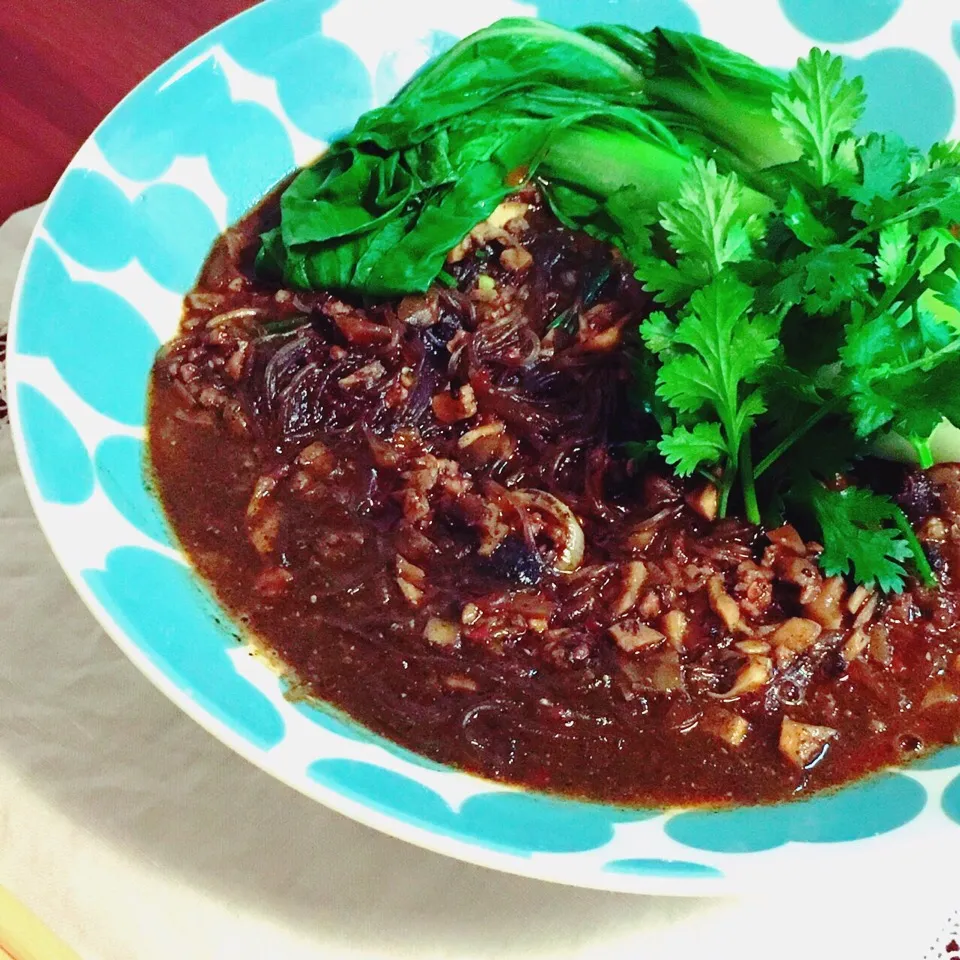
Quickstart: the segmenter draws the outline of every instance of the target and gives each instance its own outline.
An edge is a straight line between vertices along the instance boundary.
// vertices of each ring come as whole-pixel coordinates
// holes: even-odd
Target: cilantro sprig
[[[685,422],[696,416],[698,421],[691,426],[682,421],[660,441],[659,449],[668,463],[674,464],[679,475],[689,475],[699,468],[726,464],[720,483],[722,509],[726,508],[737,467],[742,472],[744,505],[749,519],[756,524],[761,521],[754,488],[749,433],[766,407],[762,391],[757,385],[764,369],[776,352],[778,320],[771,316],[753,313],[753,291],[731,273],[721,271],[707,286],[694,293],[675,327],[671,328],[664,313],[656,313],[643,324],[640,331],[648,347],[660,356],[662,362],[657,379],[657,393]]]
[[[852,575],[860,583],[875,583],[884,591],[895,591],[901,588],[903,577],[903,562],[912,556],[912,548],[895,524],[899,510],[888,498],[863,488],[849,487],[841,491],[830,490],[814,483],[810,488],[810,499],[822,532],[824,550],[818,559],[821,566],[828,575]]]
[[[637,275],[662,306],[640,325],[641,340],[656,360],[655,391],[673,418],[660,426],[659,453],[679,476],[709,476],[719,487],[721,513],[741,509],[752,522],[808,519],[810,534],[823,542],[822,569],[886,591],[899,591],[911,573],[930,586],[936,581],[923,549],[896,503],[858,480],[857,463],[883,435],[893,431],[911,440],[923,466],[932,464],[928,438],[944,418],[960,422],[960,247],[951,229],[960,218],[960,150],[940,143],[925,153],[890,135],[855,135],[866,102],[861,80],[845,78],[841,59],[814,48],[770,99],[770,109],[783,138],[800,149],[800,157],[753,175],[749,189],[742,177],[707,160],[694,159],[675,199],[661,203],[648,255],[636,258]],[[759,177],[776,201],[772,215],[758,217],[751,200]],[[849,485],[839,491],[833,482],[841,471]]]

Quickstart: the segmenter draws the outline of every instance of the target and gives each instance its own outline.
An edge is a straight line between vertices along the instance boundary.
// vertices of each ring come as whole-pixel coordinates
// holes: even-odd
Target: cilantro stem
[[[928,438],[912,437],[909,438],[917,455],[920,468],[924,470],[930,469],[934,464],[934,459]]]
[[[726,517],[728,507],[728,503],[734,475],[730,474],[729,476],[725,475],[722,482],[719,487],[720,493],[718,512],[719,517],[722,519]]]
[[[904,365],[886,370],[883,375],[886,378],[899,376],[917,369],[927,368],[931,362],[941,357],[957,352],[960,348],[960,338],[941,348]]]
[[[900,508],[894,507],[892,515],[896,525],[911,549],[917,573],[922,583],[928,587],[936,587],[938,582],[924,550],[905,514]]]
[[[835,397],[834,399],[824,404],[812,415],[789,434],[766,456],[760,462],[753,473],[758,478],[795,443],[800,439],[829,414],[835,411],[841,404],[843,398]]]
[[[904,221],[908,221],[922,213],[937,207],[942,201],[938,199],[919,204],[896,216],[873,222],[862,228],[844,242],[843,247],[853,247],[868,238],[877,233],[884,227],[891,226]]]
[[[882,298],[876,305],[865,322],[870,323],[888,310],[901,296],[906,288],[918,277],[921,268],[920,258],[916,257],[904,270],[898,278],[897,282],[886,290]]]
[[[739,462],[739,466],[746,516],[748,521],[755,525],[759,525],[761,520],[755,487],[755,481],[752,460],[752,454],[749,436],[745,436],[741,444]]]

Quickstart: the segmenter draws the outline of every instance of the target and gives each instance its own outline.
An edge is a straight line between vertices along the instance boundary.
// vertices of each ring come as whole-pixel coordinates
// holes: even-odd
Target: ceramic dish
[[[521,792],[430,763],[375,737],[333,711],[290,704],[275,671],[234,638],[230,625],[185,564],[146,485],[143,474],[145,391],[154,352],[176,329],[180,305],[216,235],[292,169],[310,160],[371,105],[384,102],[422,62],[460,37],[504,15],[538,15],[567,26],[605,20],[699,31],[777,68],[787,68],[813,44],[828,45],[865,77],[870,97],[866,128],[896,131],[921,146],[956,131],[955,101],[960,91],[960,25],[950,3],[931,0],[851,0],[841,6],[822,0],[766,0],[745,4],[720,4],[713,0],[540,0],[539,4],[492,0],[481,7],[463,0],[426,0],[397,4],[374,0],[271,0],[226,23],[191,45],[150,76],[113,111],[69,165],[37,227],[20,274],[10,333],[9,377],[14,438],[30,497],[59,560],[86,603],[129,658],[174,702],[232,748],[294,788],[370,826],[442,853],[509,872],[587,887],[675,894],[720,894],[773,882],[858,881],[960,851],[960,746],[942,751],[905,771],[888,771],[845,789],[798,803],[719,811],[631,811]]]

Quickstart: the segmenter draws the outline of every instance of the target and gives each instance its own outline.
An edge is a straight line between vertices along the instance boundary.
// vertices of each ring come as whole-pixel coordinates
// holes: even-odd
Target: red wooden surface
[[[44,200],[77,148],[111,108],[148,73],[183,46],[213,26],[253,4],[251,0],[0,0],[0,223],[19,208]]]

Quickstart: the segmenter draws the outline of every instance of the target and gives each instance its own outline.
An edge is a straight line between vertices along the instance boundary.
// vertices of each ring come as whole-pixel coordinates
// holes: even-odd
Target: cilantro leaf
[[[694,290],[705,285],[728,264],[746,261],[754,256],[754,243],[763,236],[764,226],[756,210],[754,197],[734,174],[720,174],[714,160],[695,157],[681,183],[677,199],[659,204],[660,224],[677,256],[675,265],[659,257],[644,254],[633,259],[637,278],[644,282],[644,289],[655,294],[658,301],[670,305],[688,299]]]
[[[872,272],[873,258],[861,248],[833,244],[822,249],[803,254],[784,265],[785,278],[774,288],[774,295],[789,303],[801,303],[808,314],[833,314],[847,301],[855,300],[867,291]]]
[[[926,439],[943,418],[960,419],[960,399],[954,385],[960,375],[960,332],[920,309],[897,316],[887,313],[863,322],[852,320],[846,329],[846,342],[839,352],[844,370],[844,387],[849,398],[857,435],[865,437],[888,425],[910,437]]]
[[[925,279],[927,287],[935,292],[935,300],[954,310],[960,310],[960,247],[955,243],[950,242],[944,249],[944,260],[939,269],[931,272]]]
[[[726,264],[749,259],[753,254],[753,242],[763,235],[760,219],[746,209],[746,196],[742,185],[735,174],[719,174],[715,161],[696,157],[688,174],[681,185],[677,200],[660,203],[661,222],[678,254],[700,259],[706,264],[711,276],[716,276]]]
[[[835,232],[819,220],[804,195],[797,189],[796,185],[792,185],[783,208],[783,221],[797,239],[807,246],[816,249],[826,246],[837,239]]]
[[[899,136],[892,135],[870,134],[857,147],[857,156],[860,166],[861,175],[856,182],[846,187],[842,193],[857,202],[853,212],[858,219],[870,222],[869,210],[876,201],[889,201],[898,196],[902,186],[911,177],[913,156],[919,151],[912,150]]]
[[[710,280],[707,271],[697,263],[685,263],[682,268],[674,265],[660,257],[644,256],[634,259],[635,277],[643,283],[643,290],[653,294],[657,301],[669,307],[686,301],[696,289]]]
[[[913,243],[913,238],[907,221],[900,221],[883,227],[879,232],[878,245],[878,252],[875,258],[878,277],[888,288],[894,285],[899,279],[907,266]]]
[[[937,141],[928,149],[928,164],[930,169],[936,169],[943,166],[957,166],[960,162],[960,141]]]
[[[912,555],[912,548],[896,528],[888,525],[895,520],[896,507],[890,499],[864,488],[849,487],[841,491],[829,490],[817,484],[811,484],[809,493],[812,507],[822,530],[824,550],[819,559],[820,566],[829,576],[853,574],[857,582],[869,586],[875,583],[884,591],[897,592],[902,590],[906,572],[901,562]]]
[[[842,59],[814,47],[807,58],[801,58],[789,76],[787,91],[773,95],[773,114],[780,123],[784,136],[802,150],[820,185],[825,186],[841,178],[846,173],[837,157],[838,146],[850,136],[850,132],[863,113],[865,98],[862,78],[844,79]]]
[[[910,221],[921,218],[947,228],[960,219],[960,165],[941,164],[917,175],[904,185],[900,191],[890,198],[875,197],[868,207],[860,203],[854,207],[854,214],[875,228],[891,222]]]
[[[658,448],[668,464],[673,465],[677,474],[683,477],[691,476],[701,465],[713,465],[719,463],[726,452],[726,448],[719,424],[714,422],[700,422],[689,428],[680,425],[661,439]]]
[[[674,343],[676,329],[675,325],[663,311],[653,311],[639,327],[642,339],[649,350],[656,354],[661,354],[670,348]]]
[[[649,440],[645,441],[627,441],[620,445],[621,450],[627,459],[642,463],[648,460],[658,452],[658,446],[656,440]]]
[[[691,298],[689,311],[683,316],[674,333],[673,342],[674,351],[661,368],[658,391],[671,405],[682,412],[696,413],[705,406],[711,407],[727,428],[727,437],[732,450],[738,445],[742,430],[741,403],[738,392],[742,383],[755,383],[764,364],[774,354],[777,345],[773,320],[764,316],[751,318],[747,315],[753,302],[752,290],[730,274],[723,274]]]

